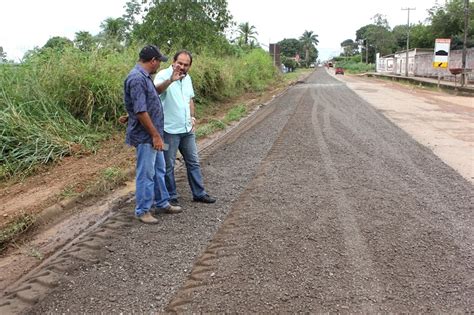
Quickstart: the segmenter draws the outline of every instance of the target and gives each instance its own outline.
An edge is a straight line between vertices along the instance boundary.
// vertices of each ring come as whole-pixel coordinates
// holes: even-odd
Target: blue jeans
[[[164,132],[164,142],[168,144],[169,146],[168,150],[164,152],[164,155],[166,163],[166,172],[165,179],[170,198],[173,199],[178,197],[176,187],[174,172],[175,163],[177,151],[179,150],[184,159],[186,167],[188,181],[194,198],[198,198],[203,197],[206,193],[203,183],[203,179],[199,162],[194,132],[183,133],[179,134],[171,134]]]
[[[135,216],[142,216],[154,206],[161,208],[166,208],[169,204],[169,196],[165,182],[165,169],[166,171],[164,156],[163,152],[153,149],[152,145],[147,143],[139,144],[136,148],[136,203]]]

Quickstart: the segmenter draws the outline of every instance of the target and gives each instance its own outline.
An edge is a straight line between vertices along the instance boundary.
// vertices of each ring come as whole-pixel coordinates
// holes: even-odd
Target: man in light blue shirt
[[[204,188],[203,181],[195,139],[195,128],[194,103],[193,101],[194,93],[191,77],[187,74],[192,64],[192,56],[190,52],[183,50],[176,53],[173,59],[173,63],[170,67],[159,72],[155,78],[154,83],[159,93],[163,104],[164,120],[164,142],[169,145],[168,150],[164,152],[166,167],[166,173],[165,178],[166,186],[170,196],[170,203],[173,205],[179,205],[174,174],[174,169],[177,151],[179,150],[184,159],[187,171],[188,180],[192,193],[194,202],[213,203],[217,200],[208,195]]]

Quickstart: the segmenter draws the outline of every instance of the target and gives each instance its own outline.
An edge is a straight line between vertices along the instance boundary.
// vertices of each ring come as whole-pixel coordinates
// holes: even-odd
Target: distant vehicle
[[[328,67],[333,67],[333,66],[332,62],[328,62]]]
[[[310,63],[309,67],[311,68],[315,68],[315,64],[314,63]]]
[[[336,76],[337,74],[341,74],[344,75],[344,71],[342,67],[337,67],[335,71]]]

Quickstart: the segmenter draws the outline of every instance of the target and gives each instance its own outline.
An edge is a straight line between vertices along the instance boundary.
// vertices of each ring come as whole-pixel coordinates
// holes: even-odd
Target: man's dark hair
[[[186,50],[182,50],[178,51],[175,55],[174,54],[173,61],[176,62],[178,57],[180,56],[178,55],[184,54],[188,55],[190,59],[190,65],[192,65],[192,58],[193,60],[192,56],[191,52],[190,52]]]

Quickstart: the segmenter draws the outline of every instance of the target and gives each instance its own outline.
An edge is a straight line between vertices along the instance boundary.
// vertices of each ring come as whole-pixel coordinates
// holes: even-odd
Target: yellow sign
[[[433,62],[433,67],[436,68],[447,68],[448,66],[448,62]]]
[[[434,68],[446,68],[448,67],[448,63],[450,50],[450,44],[451,40],[449,39],[447,39],[439,38],[435,40],[435,45],[434,52],[433,63],[432,63]]]

